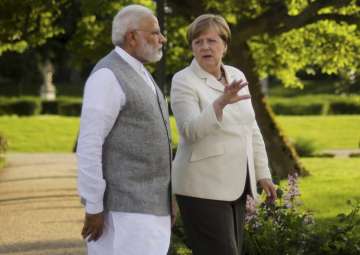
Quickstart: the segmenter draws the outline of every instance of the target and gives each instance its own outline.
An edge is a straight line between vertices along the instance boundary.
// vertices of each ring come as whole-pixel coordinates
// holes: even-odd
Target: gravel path
[[[7,167],[0,171],[0,254],[22,255],[82,255],[86,253],[80,234],[83,217],[83,212],[76,189],[76,163],[74,154],[7,154]]]

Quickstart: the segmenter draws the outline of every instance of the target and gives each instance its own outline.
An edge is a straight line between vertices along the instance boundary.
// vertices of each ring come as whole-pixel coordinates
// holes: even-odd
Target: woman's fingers
[[[234,94],[236,93],[244,87],[248,85],[248,82],[243,80],[237,80],[239,81],[234,81],[229,85],[225,87],[224,92],[227,93],[234,93]]]
[[[239,97],[239,101],[242,100],[250,99],[252,97],[249,95],[242,95],[240,96]]]

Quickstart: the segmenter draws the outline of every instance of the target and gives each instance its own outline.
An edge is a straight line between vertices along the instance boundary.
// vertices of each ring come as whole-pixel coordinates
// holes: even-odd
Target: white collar
[[[139,73],[143,73],[146,69],[142,63],[138,60],[132,56],[120,47],[118,46],[115,47],[115,52],[119,54],[133,69]]]

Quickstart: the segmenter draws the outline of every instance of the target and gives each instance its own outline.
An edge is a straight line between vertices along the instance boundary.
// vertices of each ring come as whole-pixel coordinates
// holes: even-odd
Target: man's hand
[[[87,242],[94,241],[95,241],[99,239],[103,232],[104,224],[104,216],[102,211],[101,213],[95,214],[90,214],[86,213],[85,215],[85,219],[83,228],[81,233],[83,238],[88,238]]]
[[[275,187],[271,180],[272,179],[260,179],[258,182],[265,192],[267,196],[267,200],[272,203],[277,199],[277,195]]]

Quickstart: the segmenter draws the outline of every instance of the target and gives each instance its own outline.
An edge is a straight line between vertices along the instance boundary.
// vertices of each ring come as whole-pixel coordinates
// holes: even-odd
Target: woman
[[[172,175],[173,189],[179,206],[185,229],[194,255],[237,255],[241,254],[245,213],[246,194],[256,197],[257,183],[263,188],[270,200],[276,200],[276,193],[271,178],[263,139],[255,119],[245,76],[240,70],[222,63],[222,59],[227,49],[230,38],[230,30],[225,20],[220,16],[209,14],[199,16],[188,28],[188,38],[194,58],[189,66],[175,74],[172,81],[171,96],[171,104],[180,135],[180,141],[174,162]]]

